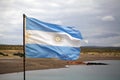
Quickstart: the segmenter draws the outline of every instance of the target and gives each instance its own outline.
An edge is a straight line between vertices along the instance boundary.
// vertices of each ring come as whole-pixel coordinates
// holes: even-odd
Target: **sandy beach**
[[[68,61],[66,61],[55,59],[44,59],[40,58],[32,59],[28,58],[30,59],[27,58],[25,64],[26,62],[26,67],[25,65],[26,71],[31,70],[37,70],[48,69],[59,68],[63,68],[67,66],[65,65],[84,65],[84,62],[96,60],[120,60],[120,56],[106,55],[101,55],[85,54],[81,54],[80,58],[78,60],[74,61],[71,62],[79,62],[79,64],[68,63]],[[7,59],[2,58],[1,60],[0,58],[0,74],[10,73],[17,72],[22,72],[23,70],[23,60],[22,58],[14,59],[10,58],[12,59],[7,58]],[[103,61],[102,63],[104,63]]]

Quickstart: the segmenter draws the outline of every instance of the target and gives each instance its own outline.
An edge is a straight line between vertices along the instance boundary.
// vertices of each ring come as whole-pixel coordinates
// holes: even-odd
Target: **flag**
[[[33,58],[57,58],[63,60],[75,60],[79,58],[80,54],[80,44],[82,39],[81,32],[80,34],[79,30],[74,29],[74,28],[69,26],[65,26],[54,24],[43,22],[34,18],[26,17],[26,22],[25,39],[25,51],[26,51],[25,53],[26,57]]]

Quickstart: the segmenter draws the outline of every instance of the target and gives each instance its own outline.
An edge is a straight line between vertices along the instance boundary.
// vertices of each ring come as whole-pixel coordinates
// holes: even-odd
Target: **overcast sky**
[[[22,24],[22,15],[24,12],[27,16],[36,18],[42,21],[63,25],[72,26],[74,26],[81,31],[82,35],[84,39],[88,40],[88,44],[82,44],[85,46],[120,46],[120,4],[119,6],[120,0],[66,0],[68,1],[62,0],[0,0],[0,44],[22,44],[22,32],[23,27]]]

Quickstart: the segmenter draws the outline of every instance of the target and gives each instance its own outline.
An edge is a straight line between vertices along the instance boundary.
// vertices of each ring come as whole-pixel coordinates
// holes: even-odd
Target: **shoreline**
[[[120,60],[120,56],[105,56],[95,55],[87,54],[85,55],[81,54],[80,58],[78,60],[74,61],[66,61],[55,59],[51,59],[45,58],[47,59],[37,58],[33,59],[29,58],[26,59],[26,66],[25,64],[26,71],[33,70],[40,70],[49,69],[64,68],[67,66],[65,65],[87,65],[84,63],[88,61],[103,60]],[[21,58],[15,59],[11,59],[7,58],[9,59],[2,59],[4,58],[0,59],[0,74],[12,73],[17,72],[23,72],[23,59]],[[103,61],[102,63],[104,63]]]

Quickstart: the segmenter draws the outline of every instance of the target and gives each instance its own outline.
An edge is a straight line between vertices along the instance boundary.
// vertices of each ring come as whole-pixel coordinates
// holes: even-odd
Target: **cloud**
[[[119,36],[120,36],[120,34],[114,33],[102,33],[99,35],[92,36],[95,38],[100,38],[98,39],[103,38],[107,38],[112,37],[113,38]]]
[[[115,17],[110,15],[106,15],[108,16],[97,16],[97,18],[101,19],[103,21],[115,21]]]
[[[54,21],[48,21],[51,23],[62,25],[64,23],[62,21],[58,20]]]
[[[27,16],[36,18],[41,20],[42,21],[58,24],[66,25],[75,26],[82,32],[83,37],[87,39],[90,43],[87,44],[91,45],[113,45],[111,40],[109,40],[109,39],[113,38],[112,40],[116,40],[116,42],[117,43],[113,42],[114,44],[120,43],[120,41],[117,41],[117,40],[119,36],[120,24],[119,25],[120,18],[119,20],[120,13],[119,9],[120,7],[119,3],[120,1],[116,0],[92,0],[70,0],[65,2],[64,0],[0,0],[0,11],[1,9],[0,16],[1,20],[0,21],[0,33],[2,37],[0,43],[6,43],[13,44],[11,43],[21,44],[22,42],[22,33],[23,29],[22,22],[22,15],[24,12]],[[108,40],[106,44],[104,41]],[[96,17],[97,15],[97,19]]]
[[[88,46],[97,46],[95,45],[104,46],[114,46],[119,47],[120,45],[119,44],[120,36],[115,36],[117,37],[113,37],[101,38],[96,38],[88,39],[89,43]]]
[[[101,18],[103,19],[101,20],[106,21],[114,21],[116,19],[112,16],[105,16]]]
[[[3,37],[5,35],[1,34],[0,33],[0,37]]]

